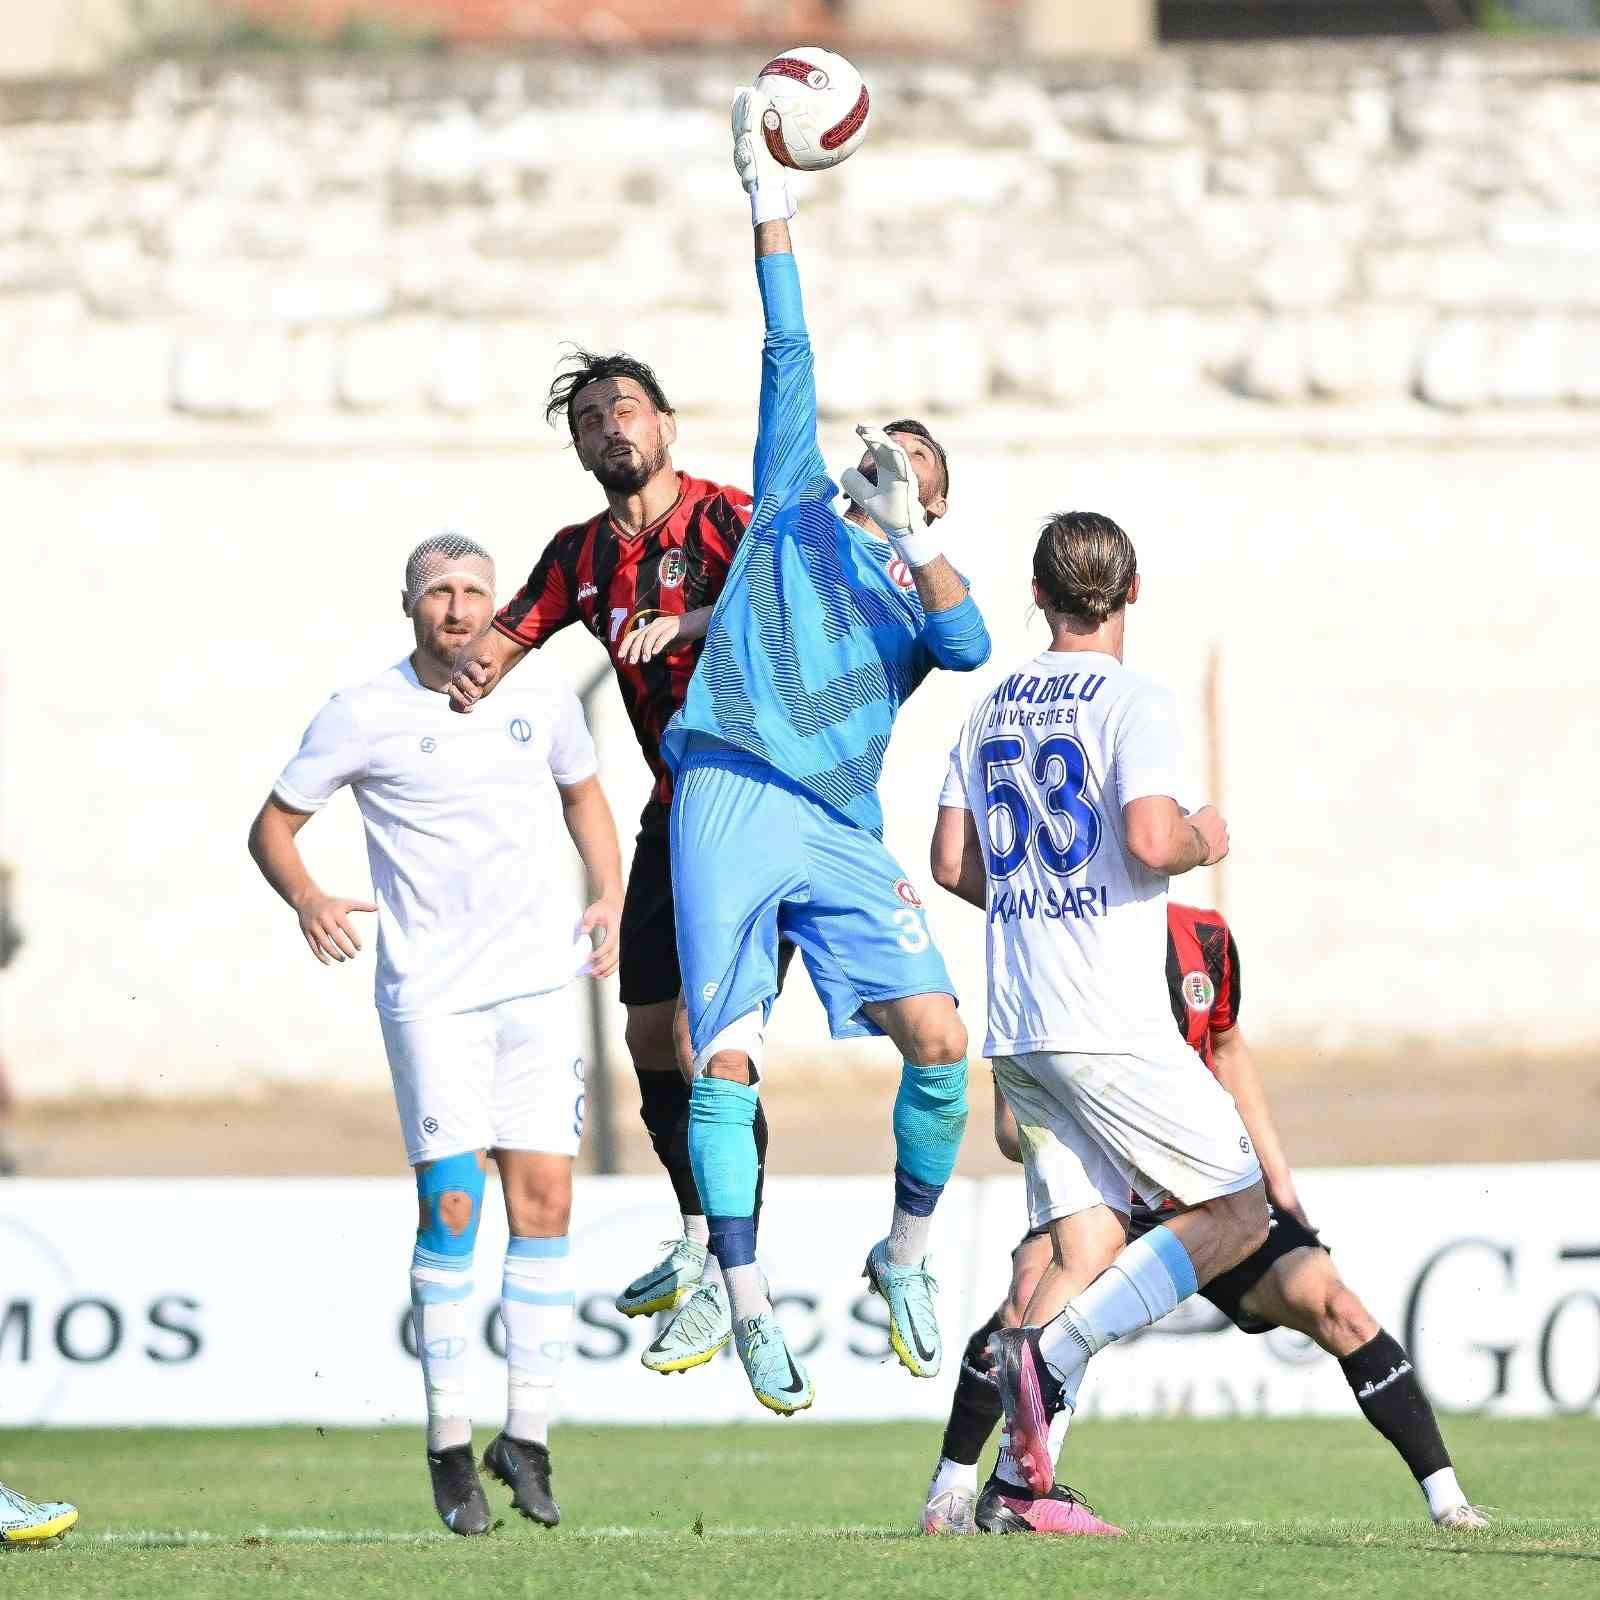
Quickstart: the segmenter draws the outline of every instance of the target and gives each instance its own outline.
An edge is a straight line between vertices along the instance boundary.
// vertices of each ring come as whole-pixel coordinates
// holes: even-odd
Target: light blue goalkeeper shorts
[[[698,1053],[726,1026],[758,1006],[768,1011],[778,991],[779,938],[797,946],[828,1017],[834,1039],[882,1034],[862,1013],[864,1004],[926,993],[955,994],[944,961],[933,943],[920,897],[906,873],[872,833],[844,821],[796,784],[758,758],[722,745],[690,751],[676,777],[671,813],[670,851],[679,958],[694,1050]]]

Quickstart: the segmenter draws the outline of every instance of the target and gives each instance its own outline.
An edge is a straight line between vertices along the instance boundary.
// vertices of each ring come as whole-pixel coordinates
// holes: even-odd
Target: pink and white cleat
[[[1125,1537],[1125,1530],[1100,1518],[1088,1504],[1066,1485],[1058,1484],[1046,1495],[1032,1496],[992,1477],[976,1502],[975,1519],[978,1530],[984,1533],[1013,1534],[1036,1534]]]
[[[1054,1486],[1054,1463],[1049,1438],[1051,1414],[1045,1399],[1045,1385],[1059,1395],[1059,1383],[1047,1372],[1039,1346],[1037,1329],[1021,1328],[996,1331],[987,1343],[992,1373],[1000,1392],[1009,1435],[1011,1452],[1035,1495],[1048,1495]]]

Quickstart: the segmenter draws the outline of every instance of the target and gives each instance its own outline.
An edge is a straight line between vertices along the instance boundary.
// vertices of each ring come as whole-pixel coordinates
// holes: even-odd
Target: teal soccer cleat
[[[36,1545],[60,1538],[79,1520],[77,1507],[65,1502],[35,1502],[0,1483],[0,1545]]]
[[[904,1367],[916,1377],[934,1378],[940,1370],[942,1347],[933,1298],[937,1283],[927,1270],[927,1258],[915,1265],[895,1265],[888,1260],[886,1239],[873,1246],[867,1258],[863,1274],[873,1291],[885,1300],[889,1310],[891,1346]]]
[[[814,1393],[810,1379],[789,1351],[786,1340],[771,1312],[742,1321],[734,1330],[735,1345],[757,1400],[764,1406],[784,1417],[812,1406]]]
[[[668,1375],[688,1370],[709,1361],[726,1346],[732,1335],[731,1312],[725,1288],[718,1282],[702,1282],[677,1311],[668,1325],[641,1355],[641,1363],[649,1370]]]
[[[635,1280],[615,1299],[615,1308],[625,1316],[634,1317],[672,1310],[687,1300],[701,1280],[707,1259],[707,1247],[683,1237],[664,1242],[662,1248],[668,1252],[664,1258]]]

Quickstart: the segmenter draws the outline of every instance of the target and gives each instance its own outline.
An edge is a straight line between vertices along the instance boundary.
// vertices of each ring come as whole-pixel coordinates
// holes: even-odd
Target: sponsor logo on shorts
[[[682,548],[671,548],[664,553],[658,567],[658,586],[663,589],[676,589],[683,583],[687,569],[687,556]]]
[[[913,589],[915,580],[908,564],[899,557],[891,560],[888,566],[888,574],[893,582],[903,590]]]
[[[893,892],[902,903],[913,908],[922,908],[923,903],[916,889],[906,878],[902,877],[896,881],[893,887]]]
[[[577,600],[581,603],[584,599],[596,597],[598,593],[597,587],[591,582],[585,582],[580,585],[577,595]]]
[[[706,982],[701,991],[703,1000],[708,1002],[713,999],[718,991],[719,985],[716,981]]]
[[[420,748],[423,754],[431,754],[437,749],[437,741],[432,736],[424,736],[420,742]]]
[[[1180,987],[1184,1002],[1191,1010],[1207,1010],[1213,1005],[1216,997],[1214,983],[1205,971],[1195,971],[1184,974]]]
[[[533,737],[533,729],[531,724],[526,718],[516,717],[507,722],[507,731],[512,740],[520,745],[527,745]]]

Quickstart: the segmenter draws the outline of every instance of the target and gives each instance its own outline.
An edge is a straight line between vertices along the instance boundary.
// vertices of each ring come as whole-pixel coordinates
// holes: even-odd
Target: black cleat
[[[462,1445],[437,1452],[429,1451],[427,1457],[437,1511],[448,1529],[462,1536],[481,1535],[490,1532],[490,1511],[479,1479],[470,1445]]]
[[[560,1520],[560,1509],[552,1493],[550,1457],[546,1447],[533,1442],[517,1440],[502,1431],[490,1444],[483,1458],[484,1469],[512,1491],[512,1507],[524,1516],[547,1527],[556,1526]]]

